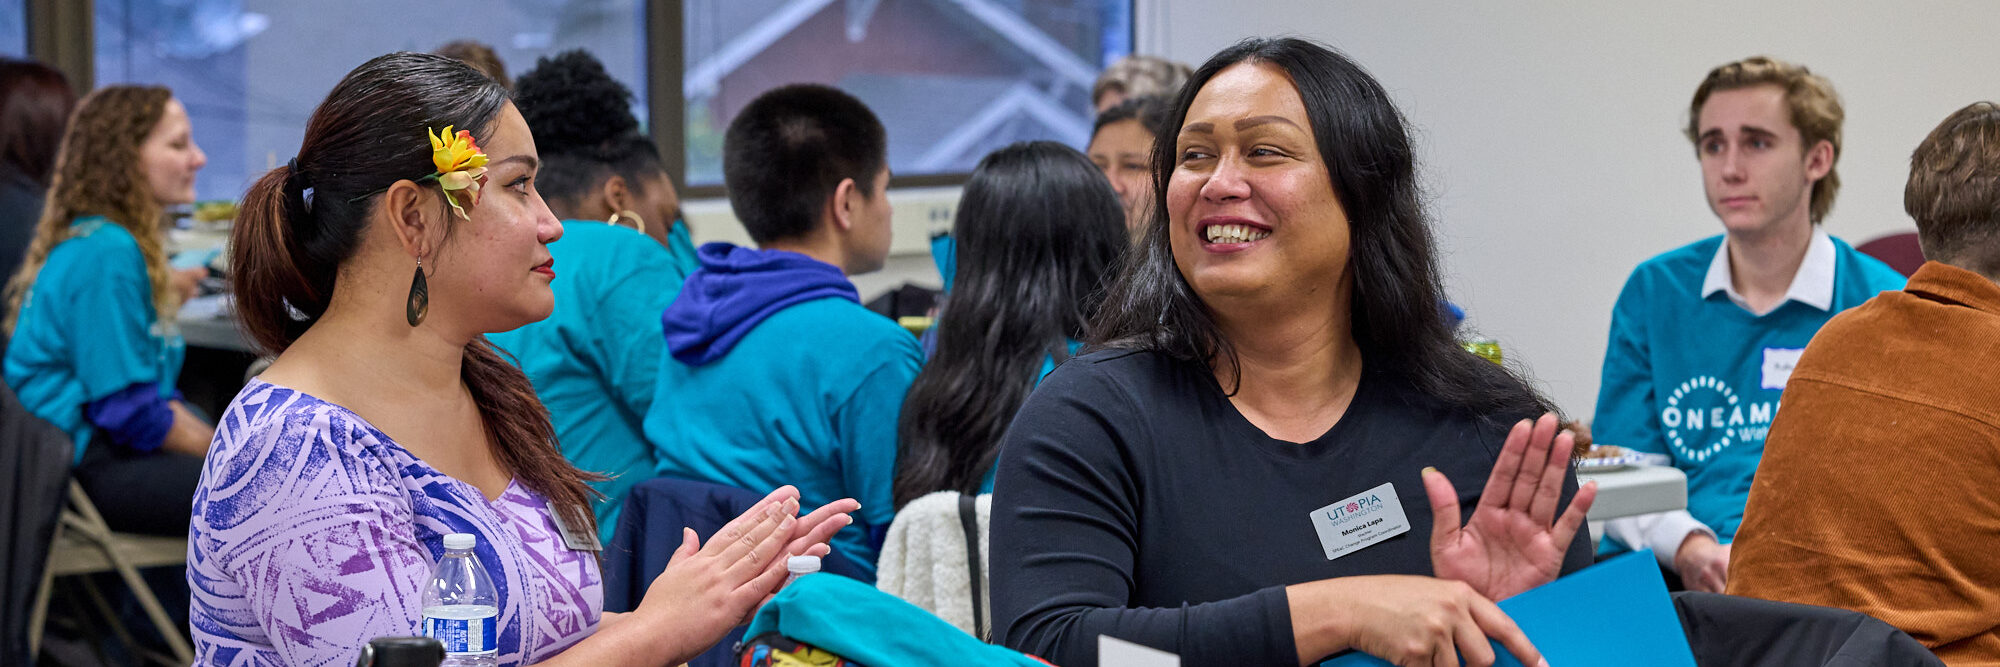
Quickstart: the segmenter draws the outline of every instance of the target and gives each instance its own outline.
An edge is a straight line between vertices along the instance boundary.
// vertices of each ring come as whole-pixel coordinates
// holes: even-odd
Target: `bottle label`
[[[448,655],[474,655],[495,653],[497,649],[496,615],[469,619],[443,618],[426,616],[423,620],[423,636],[438,640]]]

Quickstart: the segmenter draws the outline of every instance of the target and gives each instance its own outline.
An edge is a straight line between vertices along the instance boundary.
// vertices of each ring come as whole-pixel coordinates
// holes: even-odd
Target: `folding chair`
[[[188,542],[184,537],[158,537],[112,532],[78,483],[71,481],[68,488],[69,504],[62,512],[29,621],[29,648],[31,655],[38,655],[55,577],[115,571],[119,574],[172,652],[168,657],[141,648],[119,620],[115,612],[95,587],[85,583],[91,601],[106,618],[118,640],[150,660],[168,665],[185,665],[193,662],[193,651],[186,639],[140,575],[139,569],[185,564]]]

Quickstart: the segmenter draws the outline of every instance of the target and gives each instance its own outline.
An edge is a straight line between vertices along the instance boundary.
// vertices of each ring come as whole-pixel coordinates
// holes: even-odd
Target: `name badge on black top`
[[[1329,560],[1363,549],[1408,531],[1411,526],[1391,482],[1372,489],[1313,511],[1310,518]]]
[[[566,519],[563,512],[550,508],[550,515],[567,548],[572,550],[589,551],[602,551],[602,546],[597,535],[591,531],[579,530]]]

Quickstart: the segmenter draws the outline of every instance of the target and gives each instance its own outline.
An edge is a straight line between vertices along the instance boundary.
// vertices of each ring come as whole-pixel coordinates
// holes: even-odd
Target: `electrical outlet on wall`
[[[891,189],[888,193],[892,209],[893,238],[891,248],[891,255],[928,255],[932,236],[950,230],[962,188],[954,186],[946,187],[906,188]],[[734,216],[727,199],[684,200],[682,209],[697,244],[715,241],[725,241],[742,245],[751,244],[749,236]]]

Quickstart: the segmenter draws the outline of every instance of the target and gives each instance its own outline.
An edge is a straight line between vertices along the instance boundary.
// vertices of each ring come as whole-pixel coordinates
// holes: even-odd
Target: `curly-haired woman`
[[[114,530],[165,535],[184,535],[194,490],[214,429],[185,406],[174,391],[184,356],[184,344],[173,325],[174,315],[192,284],[175,276],[164,253],[163,208],[194,201],[194,177],[207,159],[194,140],[186,111],[165,87],[110,86],[90,94],[80,104],[61,143],[44,210],[23,263],[8,285],[6,330],[12,337],[4,362],[5,379],[32,412],[70,433],[78,449],[75,477]]]

